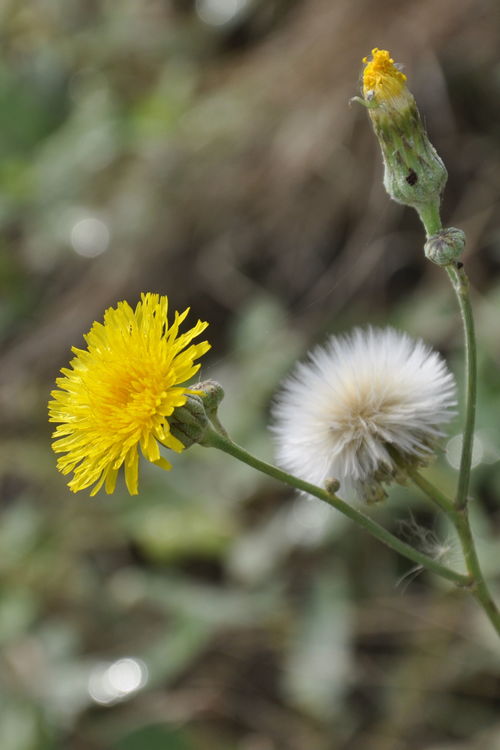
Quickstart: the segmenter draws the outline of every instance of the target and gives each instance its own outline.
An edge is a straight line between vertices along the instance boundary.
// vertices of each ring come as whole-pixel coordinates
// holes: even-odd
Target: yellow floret
[[[400,95],[405,87],[406,76],[397,68],[388,51],[375,48],[372,51],[372,61],[366,57],[362,59],[365,64],[365,68],[363,74],[363,90],[364,96],[374,95],[379,101],[396,97]]]

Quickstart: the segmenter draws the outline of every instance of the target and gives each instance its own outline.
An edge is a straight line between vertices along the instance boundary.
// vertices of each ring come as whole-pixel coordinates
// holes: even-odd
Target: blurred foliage
[[[125,0],[5,0],[0,6],[3,56],[0,66],[0,344],[3,352],[0,373],[0,747],[4,750],[358,750],[480,750],[500,747],[500,653],[490,628],[463,593],[411,567],[326,508],[295,496],[226,457],[198,447],[177,457],[171,474],[143,465],[141,496],[72,497],[55,468],[46,416],[48,392],[70,349],[107,306],[145,290],[167,293],[177,310],[191,304],[194,316],[209,319],[213,348],[202,375],[220,380],[227,394],[220,415],[235,438],[262,457],[272,457],[272,443],[266,428],[273,391],[294,360],[325,334],[368,322],[391,322],[441,349],[460,374],[461,344],[455,304],[442,273],[422,260],[422,230],[414,213],[389,202],[381,186],[381,160],[363,110],[347,103],[356,92],[361,58],[375,46],[390,49],[406,66],[413,90],[450,175],[444,203],[445,222],[464,228],[480,338],[480,392],[473,511],[484,563],[493,585],[499,581],[500,399],[498,330],[500,246],[500,85],[498,0],[428,0],[403,4],[390,0]],[[387,505],[374,511],[381,522],[423,548],[461,565],[450,530],[410,488],[395,488]],[[453,489],[452,444],[430,472],[436,483]]]

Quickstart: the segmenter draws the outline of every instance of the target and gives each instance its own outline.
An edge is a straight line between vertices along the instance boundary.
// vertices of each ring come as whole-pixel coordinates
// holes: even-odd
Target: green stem
[[[456,525],[457,531],[461,544],[467,569],[473,581],[471,592],[485,612],[496,631],[500,636],[500,612],[490,593],[483,576],[479,561],[469,520],[467,507],[463,507],[458,513],[458,524]]]
[[[410,475],[417,486],[436,504],[446,513],[454,525],[460,540],[466,566],[469,576],[469,589],[485,612],[496,631],[500,636],[500,613],[490,593],[484,578],[477,553],[466,507],[457,508],[444,494],[416,471],[411,471]]]
[[[395,536],[362,512],[357,510],[332,493],[298,478],[272,465],[260,460],[232,441],[212,428],[208,428],[202,443],[205,447],[213,447],[223,451],[261,472],[270,476],[294,488],[314,496],[335,508],[396,552],[409,559],[413,562],[430,570],[444,578],[462,586],[470,584],[470,578],[443,565],[400,540]]]
[[[432,203],[422,206],[417,209],[425,230],[427,239],[438,232],[442,229],[442,225],[440,217],[440,203],[439,200]]]
[[[476,345],[473,316],[470,300],[468,279],[461,264],[456,265],[448,265],[446,269],[456,294],[460,309],[464,331],[465,345],[465,369],[466,373],[465,390],[465,411],[462,450],[455,504],[459,511],[466,507],[469,488],[474,435],[477,389],[477,362]]]
[[[450,499],[442,492],[421,475],[416,469],[408,469],[407,472],[413,481],[434,504],[448,516],[456,527],[457,524],[458,513]]]
[[[413,480],[427,496],[445,512],[455,526],[461,545],[469,578],[471,592],[485,612],[496,631],[500,636],[500,613],[487,587],[479,562],[467,510],[467,499],[470,482],[477,392],[477,357],[473,315],[470,300],[468,279],[461,263],[451,263],[445,266],[457,298],[463,325],[465,344],[465,411],[462,448],[457,487],[454,503],[416,472],[410,472]],[[419,213],[424,226],[428,238],[442,229],[438,207],[430,206]]]
[[[473,316],[470,300],[468,279],[464,270],[462,263],[450,263],[444,267],[448,274],[458,301],[463,326],[465,343],[465,409],[463,439],[458,481],[455,502],[456,508],[461,511],[467,504],[467,499],[470,482],[470,477],[474,434],[477,388],[477,366],[476,345]],[[439,203],[427,205],[418,210],[428,238],[440,231],[442,227],[439,211]]]

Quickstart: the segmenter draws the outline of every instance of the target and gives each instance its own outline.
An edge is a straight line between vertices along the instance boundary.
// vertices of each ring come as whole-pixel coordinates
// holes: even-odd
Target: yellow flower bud
[[[413,96],[406,85],[406,78],[387,51],[376,48],[372,50],[372,59],[364,58],[363,87],[362,103],[366,106],[382,151],[385,169],[384,174],[384,185],[391,198],[398,202],[415,208],[419,212],[439,207],[440,197],[447,178],[446,168],[430,142],[422,122]]]

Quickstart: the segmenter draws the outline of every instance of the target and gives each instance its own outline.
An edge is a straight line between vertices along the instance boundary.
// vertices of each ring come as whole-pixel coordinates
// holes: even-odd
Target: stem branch
[[[274,478],[294,488],[314,496],[330,505],[370,533],[393,550],[409,559],[413,562],[428,569],[452,582],[461,586],[466,586],[470,584],[470,578],[439,563],[430,557],[420,552],[399,539],[365,514],[342,500],[334,494],[298,478],[272,465],[260,460],[232,441],[227,437],[217,432],[212,428],[208,428],[203,440],[203,446],[217,448],[245,463],[257,470]]]
[[[438,489],[416,471],[412,471],[410,474],[415,484],[436,504],[447,514],[455,527],[460,541],[469,578],[469,583],[468,587],[486,614],[496,631],[500,636],[500,613],[489,591],[483,575],[477,553],[466,507],[458,508]]]

